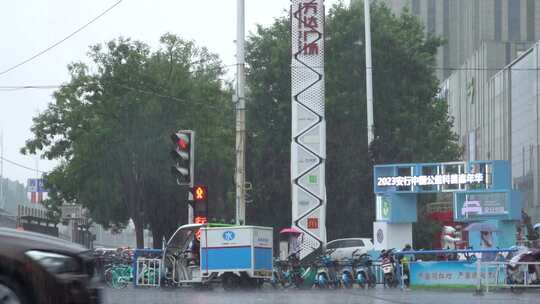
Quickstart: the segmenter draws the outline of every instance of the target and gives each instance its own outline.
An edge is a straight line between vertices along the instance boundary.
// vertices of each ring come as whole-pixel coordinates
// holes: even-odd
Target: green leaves
[[[172,161],[169,157],[170,143],[168,138],[171,132],[180,129],[191,129],[197,131],[197,182],[208,184],[217,203],[224,210],[226,194],[231,184],[222,181],[233,175],[232,166],[234,154],[232,109],[230,93],[224,87],[221,78],[223,71],[218,57],[207,50],[171,34],[166,34],[161,39],[162,47],[153,53],[145,43],[122,38],[92,47],[89,54],[95,73],[90,73],[85,63],[73,63],[68,68],[72,79],[54,94],[55,100],[45,111],[35,118],[32,130],[34,137],[27,141],[22,153],[35,153],[40,150],[46,158],[62,160],[62,164],[49,174],[48,182],[54,190],[56,201],[80,203],[87,207],[95,220],[107,226],[121,226],[132,218],[138,230],[147,227],[160,232],[155,237],[159,243],[162,236],[186,221],[187,189],[178,187],[170,174]]]
[[[368,152],[366,122],[365,63],[363,6],[347,7],[341,3],[331,8],[326,19],[325,62],[327,141],[326,182],[328,199],[327,216],[328,237],[371,236],[372,222],[375,213],[371,177],[373,164],[406,162],[455,160],[459,157],[460,149],[452,132],[445,102],[436,98],[438,82],[434,74],[436,48],[443,42],[438,38],[425,36],[423,27],[416,17],[405,11],[397,18],[383,3],[372,4],[372,28],[375,126],[376,139]],[[290,225],[290,103],[290,24],[287,16],[267,28],[261,27],[248,39],[248,81],[250,92],[248,107],[248,178],[253,184],[254,206],[248,210],[249,218],[257,223],[282,227]]]

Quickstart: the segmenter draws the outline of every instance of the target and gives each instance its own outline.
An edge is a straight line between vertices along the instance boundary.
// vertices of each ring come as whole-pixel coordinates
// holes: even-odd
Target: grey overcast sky
[[[89,46],[98,43],[102,43],[121,36],[143,41],[154,48],[158,45],[159,37],[166,32],[176,33],[185,39],[195,40],[198,45],[208,47],[210,51],[220,54],[223,64],[235,64],[236,12],[236,0],[124,0],[118,6],[76,35],[40,57],[6,74],[0,76],[0,86],[37,85],[54,85],[69,81],[66,66],[72,61],[88,61],[86,54]],[[0,17],[0,31],[2,39],[0,46],[0,72],[26,59],[63,38],[114,4],[118,0],[20,0],[12,1],[2,0],[1,4]],[[53,89],[0,91],[0,128],[4,135],[4,157],[17,163],[44,171],[50,170],[56,163],[31,156],[20,155],[19,151],[26,139],[31,137],[30,129],[33,116],[45,109],[48,103],[52,101]],[[285,15],[290,5],[290,0],[246,0],[246,32],[254,30],[256,24],[269,25],[277,17]],[[4,162],[4,177],[23,182],[28,178],[35,177],[37,173]],[[340,0],[326,0],[324,4],[328,7]]]

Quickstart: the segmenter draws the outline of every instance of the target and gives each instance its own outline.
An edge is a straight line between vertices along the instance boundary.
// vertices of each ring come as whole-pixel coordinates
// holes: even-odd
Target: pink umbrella
[[[294,234],[299,235],[303,233],[299,230],[293,227],[289,227],[291,228],[285,228],[280,231],[280,234]]]

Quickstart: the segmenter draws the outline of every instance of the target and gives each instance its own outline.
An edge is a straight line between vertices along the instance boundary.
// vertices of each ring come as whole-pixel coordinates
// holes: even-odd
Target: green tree
[[[161,48],[153,53],[145,43],[122,38],[92,47],[89,54],[94,72],[85,63],[74,63],[68,67],[72,79],[53,94],[55,101],[42,113],[34,119],[33,138],[28,140],[22,152],[35,153],[40,150],[46,158],[61,160],[61,164],[47,175],[47,184],[54,192],[57,203],[79,203],[88,208],[93,219],[107,227],[125,225],[130,218],[134,221],[138,248],[143,245],[143,228],[151,228],[155,247],[160,246],[162,237],[168,237],[180,223],[187,223],[187,187],[178,187],[170,173],[171,160],[169,155],[172,145],[168,136],[177,129],[191,129],[196,131],[197,181],[208,185],[213,194],[213,209],[221,214],[228,209],[224,199],[231,183],[223,182],[232,176],[233,139],[232,112],[229,91],[221,80],[223,70],[217,56],[191,42],[167,33],[161,39]]]
[[[290,98],[291,94],[290,54],[290,25],[286,19],[279,19],[269,28],[258,27],[256,33],[249,37],[247,48],[247,61],[249,65],[247,72],[247,80],[249,91],[247,113],[247,154],[246,159],[247,179],[254,185],[251,195],[253,202],[247,208],[247,222],[276,227],[288,226],[291,222],[290,149],[291,123],[290,119],[291,107]]]
[[[406,11],[396,17],[383,3],[372,4],[372,25],[375,126],[375,140],[369,150],[367,144],[365,85],[365,55],[362,43],[364,35],[363,7],[357,4],[347,8],[343,3],[332,6],[326,19],[325,60],[327,143],[326,181],[328,202],[327,209],[328,239],[345,236],[371,235],[374,212],[372,177],[373,164],[406,162],[455,160],[461,151],[451,130],[452,123],[448,115],[445,101],[437,98],[438,82],[434,72],[436,49],[443,42],[436,37],[426,36],[418,19]],[[290,25],[288,17],[282,17],[268,28],[260,27],[248,40],[248,81],[250,93],[248,107],[248,178],[253,184],[254,204],[248,211],[249,221],[283,227],[290,224],[290,115],[291,111],[290,70]]]

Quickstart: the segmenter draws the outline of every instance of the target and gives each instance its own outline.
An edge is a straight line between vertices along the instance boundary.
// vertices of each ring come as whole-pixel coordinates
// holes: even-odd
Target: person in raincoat
[[[403,274],[407,277],[403,280],[407,288],[410,284],[410,274],[409,263],[414,261],[416,259],[415,258],[414,254],[409,254],[405,253],[408,251],[412,251],[412,248],[410,244],[406,244],[404,248],[401,250],[401,254],[400,263],[403,268]]]

